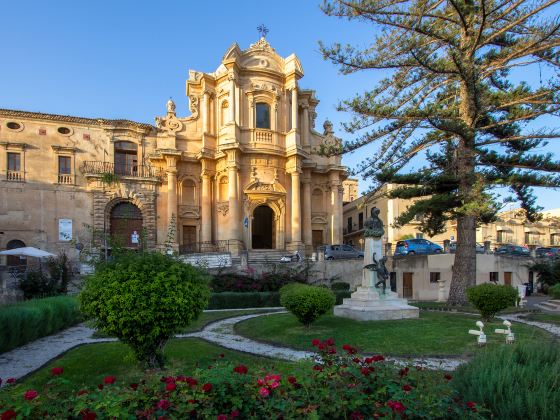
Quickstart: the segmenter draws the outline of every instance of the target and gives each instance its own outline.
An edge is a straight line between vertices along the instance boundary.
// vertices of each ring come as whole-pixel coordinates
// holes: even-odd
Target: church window
[[[196,196],[196,189],[194,181],[188,179],[183,181],[182,186],[182,203],[185,204],[194,205],[197,203]]]
[[[270,106],[266,103],[256,103],[256,128],[270,129]]]

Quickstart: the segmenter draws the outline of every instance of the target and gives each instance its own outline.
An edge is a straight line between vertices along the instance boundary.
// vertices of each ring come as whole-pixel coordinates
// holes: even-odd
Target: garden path
[[[560,337],[560,326],[548,323],[536,321],[532,321],[525,319],[519,314],[511,314],[507,315],[499,316],[500,319],[509,320],[522,323],[540,328],[545,330],[557,337]]]
[[[83,324],[80,324],[53,335],[42,338],[0,355],[0,376],[5,386],[5,380],[12,377],[18,379],[23,377],[39,369],[53,359],[58,357],[69,350],[80,345],[87,344],[118,341],[114,338],[93,338],[92,336],[95,330]],[[298,350],[260,342],[243,337],[235,333],[234,324],[258,316],[265,316],[277,313],[279,308],[263,308],[277,310],[273,312],[245,315],[228,318],[211,323],[205,326],[202,331],[177,335],[178,338],[200,338],[223,347],[259,356],[295,361],[313,357],[316,353]],[[402,358],[388,357],[387,359],[402,365],[421,365],[429,369],[455,370],[466,359],[446,358]]]

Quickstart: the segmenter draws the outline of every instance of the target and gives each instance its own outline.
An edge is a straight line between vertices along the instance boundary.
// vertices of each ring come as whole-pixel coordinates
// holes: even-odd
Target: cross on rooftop
[[[262,24],[257,27],[257,30],[260,34],[262,38],[265,38],[269,31],[269,29],[263,24]]]

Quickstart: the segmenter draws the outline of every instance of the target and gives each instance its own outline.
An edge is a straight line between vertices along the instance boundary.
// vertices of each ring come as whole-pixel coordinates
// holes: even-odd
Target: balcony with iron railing
[[[97,175],[110,174],[125,178],[129,177],[136,178],[155,178],[159,180],[163,179],[164,172],[161,168],[153,167],[149,165],[116,164],[111,162],[91,161],[84,161],[80,168],[81,172],[85,175]]]

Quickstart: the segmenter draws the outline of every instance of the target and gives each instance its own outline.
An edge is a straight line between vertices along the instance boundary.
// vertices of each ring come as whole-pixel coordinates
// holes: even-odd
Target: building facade
[[[145,244],[150,248],[171,247],[185,252],[222,250],[226,248],[234,254],[243,249],[270,249],[307,250],[324,243],[342,243],[342,222],[343,182],[347,175],[339,157],[328,157],[318,154],[319,145],[339,142],[327,120],[321,133],[315,129],[317,99],[314,92],[298,86],[304,70],[295,54],[283,58],[263,39],[243,51],[234,43],[226,52],[217,70],[212,73],[190,71],[186,86],[191,116],[180,117],[172,100],[168,101],[165,114],[156,118],[156,126],[125,120],[92,119],[0,109],[0,167],[4,175],[0,187],[0,249],[24,245],[55,251],[61,247],[92,241],[92,232],[108,232],[130,248]]]
[[[344,225],[343,230],[344,242],[363,250],[363,222],[369,215],[372,207],[380,208],[380,217],[385,223],[385,235],[384,240],[393,250],[397,241],[405,239],[424,238],[443,246],[445,241],[455,241],[457,237],[457,225],[454,220],[447,223],[446,229],[443,233],[430,237],[420,231],[421,216],[399,228],[394,227],[395,220],[412,204],[413,200],[395,199],[387,198],[387,193],[396,186],[387,183],[374,196],[363,196],[349,203],[344,204],[343,213]],[[533,247],[542,246],[560,246],[560,209],[543,212],[541,220],[535,223],[527,222],[522,211],[517,209],[499,213],[495,222],[479,226],[477,230],[477,242],[481,244],[487,242],[492,250],[502,245],[511,244]]]

